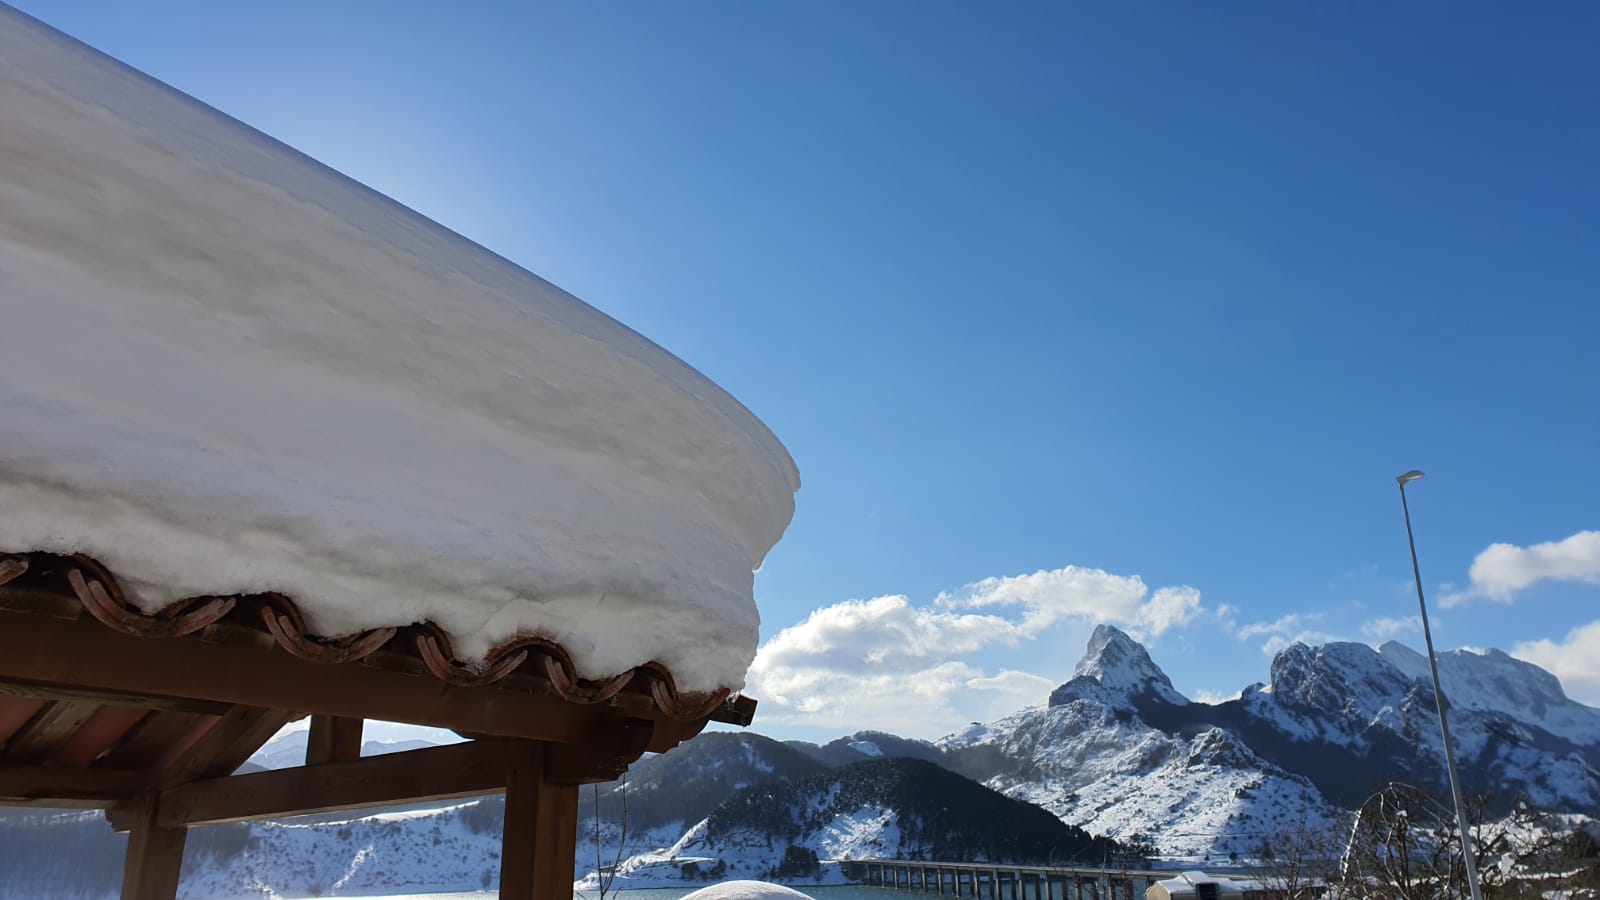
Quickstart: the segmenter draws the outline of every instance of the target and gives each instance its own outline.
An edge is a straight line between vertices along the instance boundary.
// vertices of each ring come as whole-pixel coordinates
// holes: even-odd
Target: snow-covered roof
[[[0,493],[0,552],[88,553],[119,576],[132,604],[147,612],[189,595],[279,592],[293,598],[310,631],[330,636],[430,620],[448,635],[456,657],[472,661],[514,635],[537,633],[563,645],[580,675],[599,678],[656,660],[689,692],[740,686],[758,641],[751,575],[791,521],[798,472],[782,444],[731,395],[656,345],[540,278],[281,144],[0,4]]]
[[[1172,896],[1195,894],[1197,885],[1204,883],[1215,884],[1219,894],[1240,894],[1250,891],[1262,890],[1259,882],[1246,879],[1234,879],[1226,876],[1209,874],[1202,871],[1194,870],[1183,872],[1174,877],[1156,882]]]

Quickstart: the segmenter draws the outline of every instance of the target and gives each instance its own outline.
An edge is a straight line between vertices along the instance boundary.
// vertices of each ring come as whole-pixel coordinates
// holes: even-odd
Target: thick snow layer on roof
[[[721,883],[697,890],[685,896],[682,900],[797,900],[810,900],[809,896],[799,891],[780,885],[756,881],[741,880]]]
[[[660,348],[556,287],[302,155],[0,4],[0,551],[89,552],[134,586],[146,611],[193,594],[279,591],[294,597],[313,631],[328,635],[431,619],[450,632],[457,655],[470,660],[519,631],[560,640],[584,676],[612,675],[653,659],[666,665],[686,692],[741,685],[758,640],[751,575],[790,522],[799,475],[783,446],[753,415],[713,383]]]

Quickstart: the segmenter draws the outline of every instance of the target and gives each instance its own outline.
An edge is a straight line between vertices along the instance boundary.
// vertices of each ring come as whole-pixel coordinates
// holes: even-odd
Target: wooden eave
[[[578,679],[560,646],[536,636],[500,646],[485,665],[472,668],[449,657],[447,638],[431,624],[399,626],[331,640],[306,634],[292,601],[277,595],[190,598],[147,616],[129,605],[115,576],[89,557],[33,553],[0,555],[0,802],[60,805],[113,805],[142,789],[229,775],[284,724],[311,714],[338,723],[372,718],[448,728],[469,737],[517,739],[585,749],[594,771],[571,775],[580,782],[620,771],[643,751],[661,752],[696,734],[711,720],[747,724],[755,702],[744,697],[679,695],[666,669],[649,664],[600,683]],[[342,750],[322,747],[324,758],[350,757],[348,728]],[[338,743],[338,724],[316,731],[318,741]]]

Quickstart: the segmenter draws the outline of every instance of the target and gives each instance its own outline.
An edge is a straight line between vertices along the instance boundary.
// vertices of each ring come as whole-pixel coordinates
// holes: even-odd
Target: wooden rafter
[[[285,725],[300,718],[301,714],[272,709],[262,709],[240,706],[221,717],[187,750],[174,758],[162,760],[163,779],[165,784],[177,784],[204,778],[215,778],[233,773],[268,740]]]
[[[25,681],[0,681],[0,697],[13,697],[56,701],[60,700],[90,702],[99,705],[175,711],[213,715],[220,715],[230,709],[230,704],[196,699],[134,694],[118,691],[72,689],[57,685],[32,683]]]
[[[5,747],[2,759],[7,763],[25,765],[43,762],[57,745],[65,741],[93,715],[97,707],[91,704],[66,701],[56,701],[46,705],[25,725],[11,736]]]
[[[28,616],[27,628],[14,627],[16,613],[0,612],[0,680],[54,683],[71,689],[182,697],[352,718],[376,718],[449,728],[464,732],[579,744],[616,713],[603,705],[585,706],[568,703],[553,695],[512,690],[462,687],[356,663],[329,665],[304,660],[280,651],[258,650],[192,638],[163,640],[132,637],[111,630],[94,621]]]
[[[478,796],[503,790],[512,759],[528,752],[524,742],[490,740],[418,749],[342,762],[333,762],[198,781],[174,787],[163,793],[160,822],[165,825],[205,825],[433,800]]]

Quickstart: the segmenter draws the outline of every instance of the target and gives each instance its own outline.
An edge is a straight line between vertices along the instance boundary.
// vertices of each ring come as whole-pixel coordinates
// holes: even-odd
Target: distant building
[[[1147,889],[1146,900],[1286,900],[1286,892],[1266,885],[1255,879],[1237,879],[1219,875],[1211,875],[1201,871],[1187,871],[1177,876],[1152,883]]]

